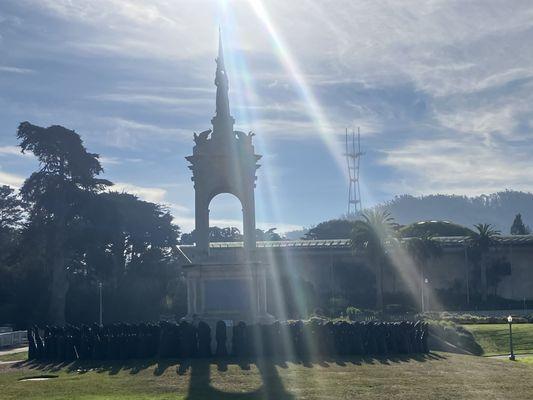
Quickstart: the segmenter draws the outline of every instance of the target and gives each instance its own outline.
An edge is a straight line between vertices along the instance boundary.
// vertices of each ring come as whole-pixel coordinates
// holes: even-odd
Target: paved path
[[[485,356],[488,358],[503,359],[507,359],[509,358],[509,354],[505,354],[507,355],[503,355]],[[518,359],[518,358],[533,357],[533,354],[531,353],[526,353],[522,354],[515,354],[515,358]]]
[[[17,353],[28,351],[28,347],[19,347],[17,348],[12,348],[5,350],[1,350],[0,352],[0,356]]]

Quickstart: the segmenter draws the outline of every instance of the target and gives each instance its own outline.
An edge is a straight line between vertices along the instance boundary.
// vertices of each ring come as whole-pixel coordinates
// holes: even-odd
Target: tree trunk
[[[69,287],[65,259],[66,225],[66,202],[64,198],[64,193],[61,193],[62,197],[58,200],[59,206],[56,205],[56,210],[61,210],[57,213],[57,217],[54,229],[54,234],[51,235],[52,260],[52,266],[51,270],[52,274],[52,279],[50,300],[49,307],[49,318],[51,323],[58,325],[64,325],[66,321],[65,315],[66,301],[66,295]]]
[[[481,293],[482,301],[484,304],[487,300],[487,294],[488,290],[487,283],[487,257],[488,256],[484,255],[481,258]]]
[[[378,257],[375,261],[376,273],[376,307],[379,311],[383,311],[383,263],[379,259]]]
[[[58,249],[58,251],[55,255],[52,267],[52,278],[51,293],[49,309],[49,318],[51,323],[58,325],[65,325],[65,316],[66,296],[69,285],[67,277],[67,270],[66,270],[64,254],[62,249]],[[58,248],[63,244],[58,244]]]

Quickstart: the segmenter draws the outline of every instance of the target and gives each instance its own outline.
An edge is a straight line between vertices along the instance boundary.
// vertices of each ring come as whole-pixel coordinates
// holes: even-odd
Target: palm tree
[[[489,259],[489,253],[491,245],[493,245],[495,241],[495,237],[502,233],[490,224],[480,224],[482,223],[474,225],[476,231],[471,234],[469,238],[470,244],[470,248],[475,256],[480,262],[481,272],[480,276],[482,301],[486,303],[487,297],[487,270]]]
[[[394,220],[388,211],[372,210],[362,214],[362,220],[357,220],[351,234],[352,248],[355,250],[363,250],[370,263],[375,269],[376,285],[376,308],[383,311],[383,268],[386,260],[386,245],[393,237],[394,229],[396,226]]]
[[[407,239],[406,244],[407,251],[414,258],[419,270],[419,285],[421,304],[421,312],[425,312],[424,293],[424,280],[426,267],[429,260],[435,257],[439,257],[442,253],[442,248],[439,242],[436,241],[432,235],[427,233],[420,237],[415,237]]]

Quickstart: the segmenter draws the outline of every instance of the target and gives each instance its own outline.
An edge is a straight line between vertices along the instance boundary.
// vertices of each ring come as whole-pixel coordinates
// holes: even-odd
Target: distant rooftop
[[[257,248],[349,248],[352,242],[348,239],[335,239],[333,240],[296,240],[274,241],[257,241]],[[502,235],[495,238],[496,242],[502,245],[514,245],[518,246],[525,245],[533,245],[533,235]],[[454,236],[452,237],[435,237],[434,239],[439,242],[444,246],[449,247],[463,246],[468,239],[468,236]],[[210,248],[239,248],[243,247],[243,242],[214,242],[210,244]],[[408,241],[410,238],[404,238],[399,241]]]

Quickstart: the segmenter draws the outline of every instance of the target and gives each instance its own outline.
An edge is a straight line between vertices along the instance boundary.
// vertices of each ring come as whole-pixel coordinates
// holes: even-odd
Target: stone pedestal
[[[186,318],[190,320],[200,319],[209,322],[215,322],[222,319],[230,326],[244,320],[246,324],[255,323],[270,323],[274,321],[274,317],[268,314],[266,308],[266,282],[265,265],[258,262],[245,262],[241,263],[213,263],[191,264],[184,268],[186,276],[188,297],[188,314]]]

